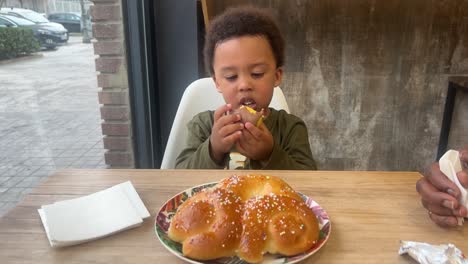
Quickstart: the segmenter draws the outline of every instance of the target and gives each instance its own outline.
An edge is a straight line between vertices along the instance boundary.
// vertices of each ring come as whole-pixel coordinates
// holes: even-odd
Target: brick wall
[[[102,130],[104,138],[104,146],[107,150],[105,157],[106,164],[111,168],[130,168],[134,167],[130,108],[129,107],[127,72],[125,55],[121,0],[91,0],[94,4],[91,8],[91,12],[93,24],[93,35],[96,40],[94,43],[94,51],[97,56],[96,61],[96,71],[98,71],[99,102],[101,106]]]

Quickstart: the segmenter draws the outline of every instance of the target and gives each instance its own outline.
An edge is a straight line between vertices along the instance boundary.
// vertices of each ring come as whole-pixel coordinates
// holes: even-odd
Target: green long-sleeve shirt
[[[283,110],[276,110],[271,107],[269,116],[265,118],[264,123],[271,133],[274,140],[274,144],[272,153],[268,161],[264,162],[247,159],[245,163],[245,169],[260,169],[307,170],[315,170],[316,166],[311,152],[306,124],[299,117],[289,114]],[[222,169],[226,167],[229,161],[226,157],[224,164],[218,164],[212,160],[209,152],[210,136],[214,121],[214,111],[206,111],[196,115],[187,125],[188,133],[185,147],[176,160],[176,168],[181,169]]]

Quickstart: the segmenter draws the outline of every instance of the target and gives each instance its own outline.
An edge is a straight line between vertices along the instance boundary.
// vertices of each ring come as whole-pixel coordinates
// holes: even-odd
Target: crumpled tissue
[[[468,264],[468,261],[465,257],[461,251],[452,244],[433,245],[426,243],[410,241],[400,241],[399,255],[407,254],[417,261],[422,264]]]
[[[468,207],[468,192],[461,184],[458,179],[457,174],[458,172],[462,171],[462,167],[458,151],[454,150],[449,150],[440,158],[439,163],[440,169],[447,177],[449,179],[454,182],[461,192],[461,196],[459,200],[460,204]],[[464,221],[464,217],[458,217],[458,225],[462,225]]]

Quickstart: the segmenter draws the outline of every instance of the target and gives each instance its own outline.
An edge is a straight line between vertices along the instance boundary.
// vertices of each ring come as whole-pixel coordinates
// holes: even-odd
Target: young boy
[[[297,169],[312,170],[316,167],[310,148],[306,125],[301,119],[282,110],[279,111],[268,107],[272,99],[274,87],[281,83],[283,73],[284,53],[284,42],[277,26],[269,15],[261,10],[251,7],[232,8],[213,20],[207,33],[204,51],[206,65],[216,85],[217,90],[222,94],[226,103],[215,110],[199,113],[189,122],[187,144],[176,160],[176,169],[222,169],[228,167],[230,153],[235,151],[246,157],[243,169]],[[229,113],[244,105],[259,111],[263,110],[264,122],[258,126],[248,122],[244,124],[240,122],[240,115]]]

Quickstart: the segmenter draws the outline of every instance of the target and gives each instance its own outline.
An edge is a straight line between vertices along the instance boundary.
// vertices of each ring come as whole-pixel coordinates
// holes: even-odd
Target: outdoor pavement
[[[105,168],[100,115],[97,93],[98,92],[92,44],[82,44],[80,36],[72,36],[67,45],[58,47],[56,51],[42,51],[43,56],[0,63],[0,217],[13,207],[32,189],[57,169],[66,168]]]

